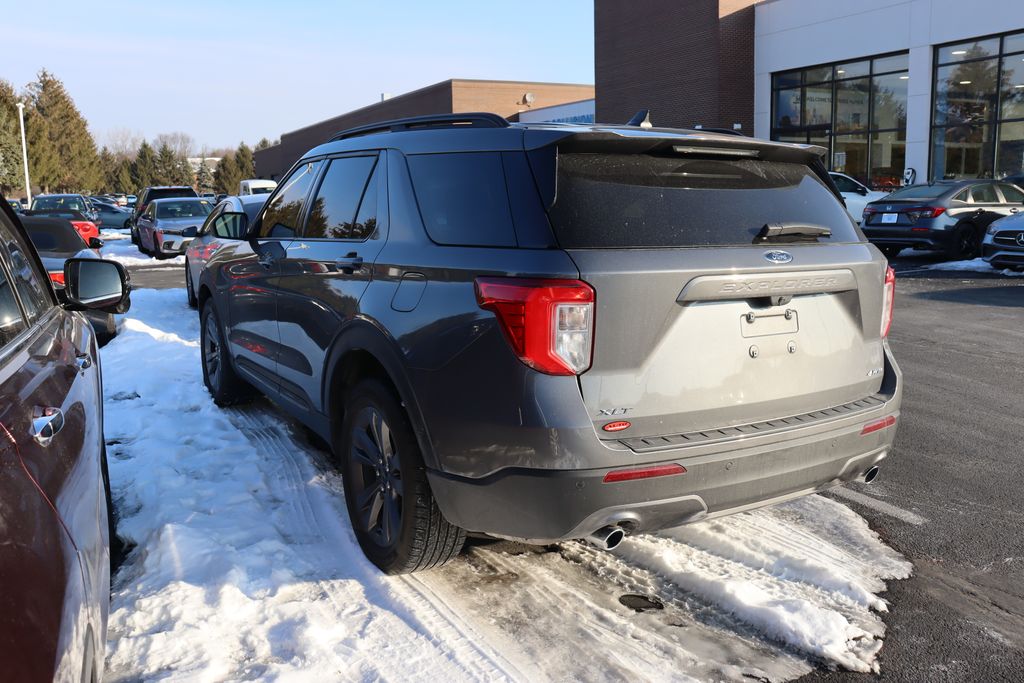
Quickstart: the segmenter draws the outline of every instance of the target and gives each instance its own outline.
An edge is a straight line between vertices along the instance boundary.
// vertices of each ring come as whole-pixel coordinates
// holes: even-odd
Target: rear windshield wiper
[[[764,225],[754,239],[755,244],[768,241],[800,241],[807,238],[814,239],[821,237],[830,237],[832,233],[829,227],[794,223],[771,223]]]

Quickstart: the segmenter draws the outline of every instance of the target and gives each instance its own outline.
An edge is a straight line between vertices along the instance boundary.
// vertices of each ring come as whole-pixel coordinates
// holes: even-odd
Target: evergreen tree
[[[160,146],[157,152],[155,162],[155,174],[154,183],[158,185],[171,185],[175,183],[177,175],[177,159],[174,153],[166,143]]]
[[[133,169],[133,163],[128,159],[124,158],[116,161],[116,168],[111,177],[111,190],[115,192],[121,192],[126,194],[133,193],[140,188],[135,187],[132,173]]]
[[[148,142],[143,141],[140,146],[135,159],[131,166],[131,172],[132,180],[136,193],[144,188],[155,184],[156,166],[155,156],[153,149]]]
[[[234,154],[227,154],[221,158],[214,172],[214,181],[215,189],[219,192],[229,194],[237,194],[239,190],[239,184],[241,180],[249,177],[242,175],[236,162]]]
[[[6,195],[10,195],[12,190],[17,187],[21,187],[24,181],[22,163],[22,152],[18,114],[16,106],[17,100],[14,88],[7,82],[0,79],[0,189]]]
[[[254,178],[255,176],[253,151],[243,142],[238,147],[235,154],[235,163],[240,176],[240,180]]]
[[[99,166],[102,171],[102,180],[97,189],[106,192],[110,192],[114,191],[115,175],[118,165],[113,155],[105,145],[100,151],[98,159]]]
[[[84,119],[66,90],[62,82],[44,69],[38,73],[37,81],[29,85],[27,91],[33,109],[46,126],[39,131],[45,134],[50,151],[44,150],[39,151],[40,157],[55,156],[55,163],[50,163],[45,159],[37,173],[43,172],[39,182],[45,186],[53,185],[56,189],[65,191],[90,189],[99,182],[99,167],[95,142]]]
[[[51,139],[49,122],[38,111],[35,106],[26,107],[25,114],[25,127],[31,180],[34,186],[41,188],[44,193],[48,193],[58,180],[60,162],[59,162],[57,150]]]
[[[196,184],[197,190],[201,192],[210,191],[214,188],[214,176],[206,162],[206,158],[202,158],[196,174]]]
[[[189,162],[187,156],[181,156],[177,158],[175,166],[174,185],[185,185],[194,187],[195,181],[195,175]]]
[[[260,151],[269,147],[272,146],[270,141],[266,137],[262,137],[259,141],[255,146],[254,151]]]

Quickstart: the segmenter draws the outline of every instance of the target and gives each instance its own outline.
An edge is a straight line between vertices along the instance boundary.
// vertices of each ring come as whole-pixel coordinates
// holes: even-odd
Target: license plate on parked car
[[[886,224],[892,224],[897,223],[898,219],[898,214],[894,213],[883,213],[882,216],[881,223]]]

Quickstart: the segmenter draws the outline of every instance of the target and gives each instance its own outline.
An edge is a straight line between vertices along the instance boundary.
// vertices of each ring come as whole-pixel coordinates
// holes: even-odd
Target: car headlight
[[[997,220],[990,224],[986,231],[988,235],[994,235],[999,230],[998,223],[1001,222]]]

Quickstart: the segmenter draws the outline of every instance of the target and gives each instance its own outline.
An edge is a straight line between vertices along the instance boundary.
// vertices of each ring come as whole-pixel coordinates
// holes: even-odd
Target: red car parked
[[[21,223],[5,201],[0,201],[0,659],[4,681],[97,681],[102,677],[109,597],[109,541],[113,525],[104,446],[101,379],[95,333],[81,310],[125,312],[130,304],[128,278],[122,265],[98,259],[68,259],[64,267],[65,289],[56,294]]]

